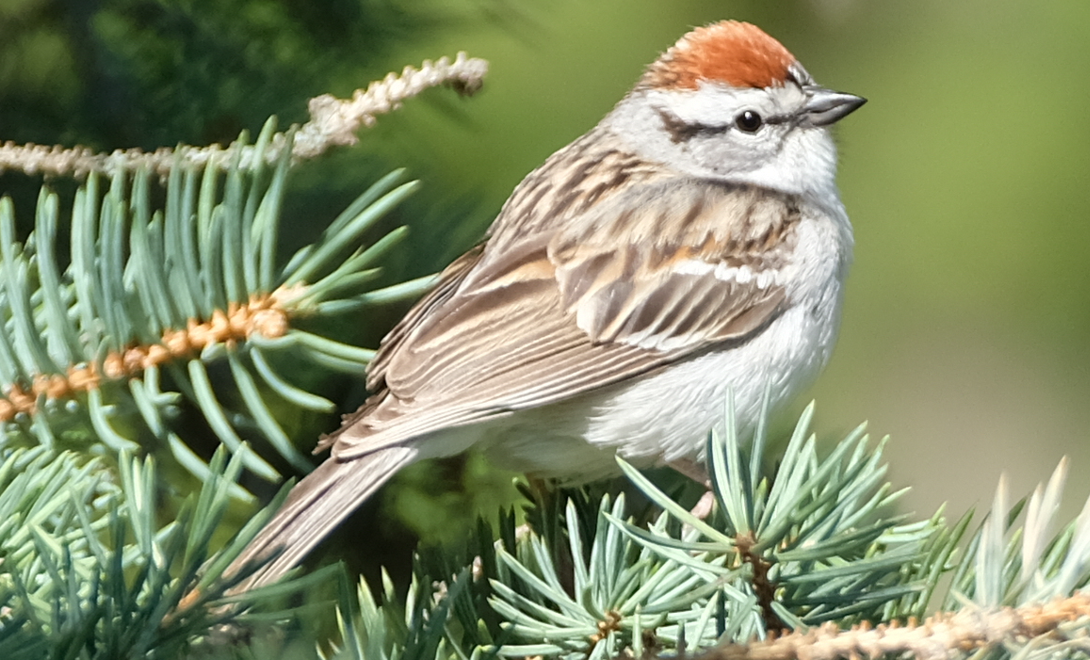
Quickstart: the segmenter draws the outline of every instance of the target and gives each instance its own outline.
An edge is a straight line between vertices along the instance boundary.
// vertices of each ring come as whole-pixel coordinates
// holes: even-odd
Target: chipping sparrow
[[[851,257],[852,231],[835,186],[836,151],[828,127],[865,103],[863,98],[818,87],[786,48],[753,25],[728,20],[691,31],[649,67],[636,86],[595,128],[555,154],[523,180],[506,202],[484,241],[447,267],[436,286],[384,339],[366,380],[374,395],[318,446],[332,448],[332,456],[293,489],[287,502],[227,572],[260,555],[280,554],[239,588],[268,583],[283,574],[398,469],[414,461],[481,447],[498,463],[543,477],[588,479],[615,472],[615,454],[642,466],[701,460],[707,432],[720,421],[727,391],[733,392],[736,418],[743,430],[756,423],[766,387],[774,404],[786,402],[813,378],[828,359],[837,332],[843,283]]]

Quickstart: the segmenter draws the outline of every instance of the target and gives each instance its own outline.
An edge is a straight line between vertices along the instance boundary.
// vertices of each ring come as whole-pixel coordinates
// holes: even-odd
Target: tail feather
[[[273,560],[232,589],[232,593],[240,593],[275,582],[299,562],[306,554],[401,468],[414,461],[418,452],[414,447],[392,446],[344,462],[330,457],[292,489],[282,507],[224,572],[229,577],[251,562],[276,555]]]

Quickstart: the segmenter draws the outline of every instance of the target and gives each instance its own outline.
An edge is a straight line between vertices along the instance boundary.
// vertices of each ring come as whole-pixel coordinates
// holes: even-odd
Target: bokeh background
[[[1006,472],[1016,496],[1027,492],[1067,454],[1073,461],[1066,506],[1073,515],[1090,492],[1090,102],[1090,3],[1085,0],[914,0],[910,1],[510,0],[0,0],[0,140],[113,148],[228,142],[242,129],[257,130],[268,115],[302,122],[307,98],[327,91],[343,96],[392,70],[463,49],[492,63],[484,92],[467,101],[437,89],[363,133],[360,145],[306,165],[297,172],[286,215],[301,242],[383,172],[405,165],[426,187],[393,221],[411,224],[413,238],[389,267],[391,280],[432,272],[473,243],[523,175],[596,122],[630,88],[643,67],[691,27],[728,17],[752,21],[782,41],[821,83],[871,99],[839,128],[841,190],[856,230],[857,245],[840,342],[830,366],[806,398],[818,399],[817,432],[831,439],[867,419],[872,434],[893,436],[888,452],[893,483],[914,488],[904,506],[927,515],[946,500],[953,514],[988,503],[1001,473]],[[391,506],[449,496],[451,508],[461,508],[465,494],[428,492],[428,472],[406,476]],[[0,176],[0,189],[15,196],[22,218],[29,222],[39,181],[10,172]],[[485,490],[502,481],[471,460],[452,471]],[[393,318],[361,321],[361,333],[379,334]],[[344,396],[348,408],[363,398],[358,386]],[[442,535],[418,520],[424,534]]]

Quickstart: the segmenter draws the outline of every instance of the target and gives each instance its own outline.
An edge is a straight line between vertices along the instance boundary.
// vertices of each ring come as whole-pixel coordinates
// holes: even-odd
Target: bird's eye
[[[763,120],[759,114],[750,110],[746,110],[739,114],[735,119],[736,126],[741,130],[748,133],[754,133],[763,125]]]

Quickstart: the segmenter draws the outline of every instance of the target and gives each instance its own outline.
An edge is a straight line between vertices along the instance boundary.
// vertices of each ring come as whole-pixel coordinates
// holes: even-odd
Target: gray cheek
[[[727,175],[741,170],[746,160],[739,158],[740,152],[739,145],[720,137],[716,139],[694,139],[687,144],[690,157],[699,165],[717,175]]]
[[[757,169],[770,158],[769,145],[766,141],[759,142],[755,140],[735,140],[722,137],[716,140],[708,140],[704,145],[693,145],[692,153],[695,160],[716,174],[721,175],[750,172]]]

